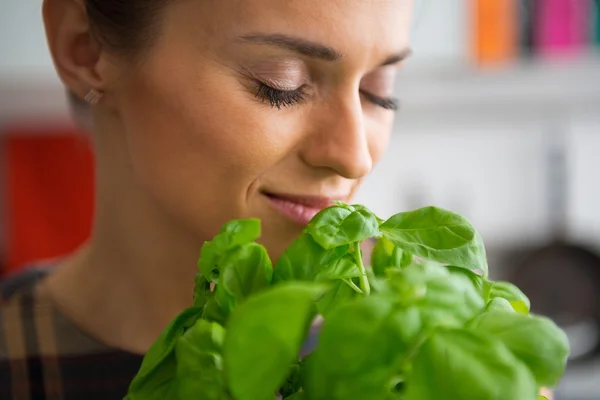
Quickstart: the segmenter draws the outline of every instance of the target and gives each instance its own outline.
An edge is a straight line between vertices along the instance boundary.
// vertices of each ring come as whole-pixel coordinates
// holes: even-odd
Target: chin
[[[274,265],[280,257],[291,244],[296,239],[301,235],[303,228],[282,218],[260,218],[262,222],[262,234],[259,243],[265,246]]]

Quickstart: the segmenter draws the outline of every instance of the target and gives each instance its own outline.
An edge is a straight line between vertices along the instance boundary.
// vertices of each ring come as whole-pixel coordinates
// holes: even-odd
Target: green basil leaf
[[[460,267],[452,266],[450,265],[445,267],[449,270],[450,274],[462,275],[468,278],[473,284],[476,289],[481,295],[481,296],[485,298],[485,294],[484,283],[485,278],[472,270]]]
[[[411,254],[397,247],[396,247],[394,251],[393,256],[395,259],[400,258],[400,266],[401,268],[405,268],[411,265],[414,261],[414,256]]]
[[[539,386],[554,387],[564,373],[569,352],[569,344],[567,336],[548,318],[536,316],[531,316],[510,312],[490,312],[484,314],[473,328],[479,331],[489,333],[499,340],[519,359],[531,370]]]
[[[371,214],[375,217],[379,224],[383,223],[384,221],[376,215],[369,209],[365,206],[360,204],[354,204],[351,206],[353,211],[361,211],[366,213]]]
[[[383,400],[405,400],[404,389],[404,380],[403,376],[393,377],[388,386],[388,392]]]
[[[485,305],[484,300],[469,278],[463,274],[451,273],[445,266],[431,264],[415,264],[406,269],[389,271],[389,289],[396,294],[398,303],[403,307],[416,306],[419,310],[425,327],[446,326],[459,327],[479,314]]]
[[[237,220],[234,220],[225,224],[218,235],[213,239],[219,249],[232,249],[238,246],[255,242],[261,236],[261,223],[259,219],[241,219]]]
[[[376,243],[371,254],[371,267],[376,276],[385,276],[385,269],[392,267],[400,267],[402,255],[402,251],[398,252],[395,245],[385,237],[381,237]]]
[[[209,296],[202,313],[202,318],[209,321],[218,323],[224,327],[227,323],[230,312],[233,308],[233,304],[234,300],[233,296],[226,291],[221,287],[218,284],[215,291]]]
[[[514,313],[515,311],[510,302],[503,298],[493,298],[486,304],[485,313],[496,312],[503,312]]]
[[[235,308],[237,304],[236,297],[231,293],[221,284],[217,284],[214,291],[215,295],[214,298],[215,302],[207,303],[207,305],[214,306],[218,306],[218,311],[217,309],[211,310],[216,313],[213,317],[209,317],[208,310],[205,319],[216,322],[226,327],[229,316]]]
[[[315,301],[323,292],[322,285],[296,282],[281,284],[250,298],[233,312],[229,321],[224,348],[225,367],[228,386],[236,400],[253,400],[266,398],[276,392],[284,382],[289,373],[291,365],[296,358],[305,339],[314,315]]]
[[[306,228],[306,232],[311,235],[318,244],[325,249],[330,249],[363,241],[368,238],[380,235],[379,226],[379,222],[376,216],[364,207],[357,209],[350,209],[346,207],[334,206],[323,210],[313,218]]]
[[[129,400],[155,400],[174,399],[174,388],[172,384],[176,371],[175,347],[177,342],[189,327],[193,326],[200,317],[203,309],[197,307],[193,307],[185,310],[175,318],[161,334],[151,347],[144,357],[139,371],[131,383],[129,388],[129,392],[127,396]]]
[[[225,260],[221,276],[218,284],[228,291],[238,302],[246,299],[252,295],[261,291],[269,287],[272,280],[273,272],[273,268],[269,257],[265,248],[259,244],[251,243],[239,247],[230,254]]]
[[[299,359],[291,365],[289,374],[285,381],[280,390],[280,394],[283,399],[289,398],[300,390],[302,385],[301,376],[301,363]]]
[[[371,294],[380,293],[384,292],[387,288],[387,281],[384,277],[376,276],[372,269],[368,268],[365,270],[371,289]]]
[[[349,245],[345,245],[329,250],[324,250],[309,234],[305,233],[295,240],[279,259],[275,266],[273,278],[274,283],[289,281],[314,281],[317,275],[323,270],[332,267],[330,266],[349,252]]]
[[[307,362],[305,385],[306,397],[312,399],[327,399],[332,400],[343,399],[382,400],[389,390],[385,385],[396,374],[400,359],[410,345],[406,340],[418,327],[411,326],[410,318],[395,309],[392,301],[382,295],[372,295],[336,308],[326,319],[319,337],[319,344]]]
[[[220,265],[226,253],[226,249],[219,249],[214,242],[205,242],[201,249],[200,256],[198,263],[198,268],[201,274],[209,281],[215,283],[217,282],[220,274]]]
[[[475,229],[464,217],[446,210],[434,207],[427,207],[414,211],[396,214],[382,224],[380,229],[384,236],[403,250],[416,256],[441,263],[453,265],[474,270],[478,269],[487,274],[487,262],[485,248],[480,236]]]
[[[530,306],[529,306],[528,302],[522,301],[511,301],[510,303],[514,311],[521,314],[528,315],[530,310]]]
[[[323,296],[318,300],[317,305],[318,313],[326,317],[336,308],[344,304],[357,298],[358,293],[348,286],[345,282],[339,280],[332,283]]]
[[[197,273],[195,279],[194,294],[193,298],[194,300],[194,306],[201,308],[205,306],[207,301],[210,296],[210,283],[201,273]]]
[[[517,359],[500,341],[476,332],[456,329],[435,331],[421,347],[412,364],[412,368],[406,378],[406,400],[436,400],[441,399],[486,400],[507,399],[538,400],[538,389],[534,378],[528,368]]]
[[[402,269],[389,269],[385,272],[388,279],[393,280],[400,277],[408,282],[415,283],[423,283],[433,279],[451,277],[451,273],[449,269],[443,265],[425,260],[419,260],[414,262],[409,267]]]
[[[298,392],[290,396],[284,398],[284,400],[303,400],[306,398],[304,394],[304,392]]]
[[[500,281],[498,282],[484,281],[485,299],[490,300],[496,298],[503,298],[509,301],[516,312],[523,314],[528,314],[530,311],[530,300],[517,286],[509,282]]]
[[[415,304],[421,312],[426,326],[451,326],[456,327],[461,326],[474,317],[484,307],[485,303],[479,294],[469,282],[454,276],[452,276],[447,279],[438,279],[432,280],[427,283],[427,292],[424,298]]]
[[[381,237],[377,241],[371,254],[371,263],[372,269],[376,276],[385,276],[385,270],[389,268],[405,268],[409,266],[413,263],[413,255],[405,251],[393,244],[390,240],[385,237]]]
[[[252,295],[269,287],[272,280],[273,270],[272,265],[265,248],[257,243],[251,243],[239,246],[229,251],[220,265],[220,276],[214,292],[208,292],[203,318],[225,325],[229,316],[236,306]]]
[[[193,399],[197,398],[205,400],[221,400],[226,398],[227,394],[224,377],[222,354],[222,347],[226,331],[218,324],[200,319],[177,341],[175,348],[175,354],[177,362],[175,384],[180,399]]]
[[[361,276],[361,272],[352,254],[346,254],[341,258],[333,262],[319,271],[314,278],[315,281],[323,281],[341,279],[349,279]]]
[[[222,228],[219,234],[214,237],[212,241],[206,242],[201,249],[200,258],[198,262],[198,266],[200,273],[206,277],[210,282],[217,283],[221,272],[222,263],[232,250],[245,244],[253,243],[260,235],[260,220],[256,219],[244,219],[240,220],[236,220],[226,223]]]
[[[482,318],[489,313],[503,312],[506,313],[514,313],[516,312],[513,307],[509,301],[503,298],[494,298],[489,300],[484,309],[484,310],[471,319],[465,326],[467,328],[472,328],[477,326]]]

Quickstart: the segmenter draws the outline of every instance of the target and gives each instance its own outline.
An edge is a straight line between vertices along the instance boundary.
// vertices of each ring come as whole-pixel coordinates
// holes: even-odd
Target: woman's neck
[[[104,146],[97,154],[110,155],[110,159],[97,159],[96,186],[97,190],[95,223],[90,241],[58,268],[46,282],[47,289],[61,311],[84,331],[110,346],[137,353],[144,353],[174,317],[185,308],[192,304],[194,277],[197,271],[196,265],[203,240],[176,223],[138,186],[129,162],[126,144],[121,142],[125,136],[116,131],[97,141],[96,146]]]
[[[131,261],[119,261],[118,257],[108,256],[111,250],[91,243],[82,248],[60,266],[45,282],[46,289],[60,311],[80,329],[106,345],[134,353],[145,353],[172,319],[181,311],[192,304],[193,295],[194,259],[190,258],[189,267],[180,268],[175,260],[171,263],[162,263],[155,260],[149,263]]]

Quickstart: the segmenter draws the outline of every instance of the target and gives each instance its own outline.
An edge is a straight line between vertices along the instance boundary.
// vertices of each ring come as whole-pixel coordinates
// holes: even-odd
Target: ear
[[[98,68],[102,55],[102,46],[92,35],[83,0],[44,0],[43,7],[43,14],[47,40],[57,73],[65,85],[74,93],[83,99],[92,88],[101,90],[106,83]]]

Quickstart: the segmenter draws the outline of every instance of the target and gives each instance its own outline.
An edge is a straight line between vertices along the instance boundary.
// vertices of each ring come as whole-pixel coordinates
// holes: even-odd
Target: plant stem
[[[413,342],[406,352],[399,365],[400,368],[403,368],[405,364],[409,363],[415,356],[417,352],[424,343],[424,342],[428,340],[430,336],[435,332],[435,328],[433,328],[421,333]]]
[[[362,258],[362,253],[360,247],[360,242],[356,242],[354,245],[354,254],[356,263],[361,273],[360,280],[360,288],[366,296],[370,295],[371,290],[366,271]]]
[[[364,294],[364,292],[353,282],[349,279],[342,279],[342,281],[352,288],[355,291],[360,294]]]

